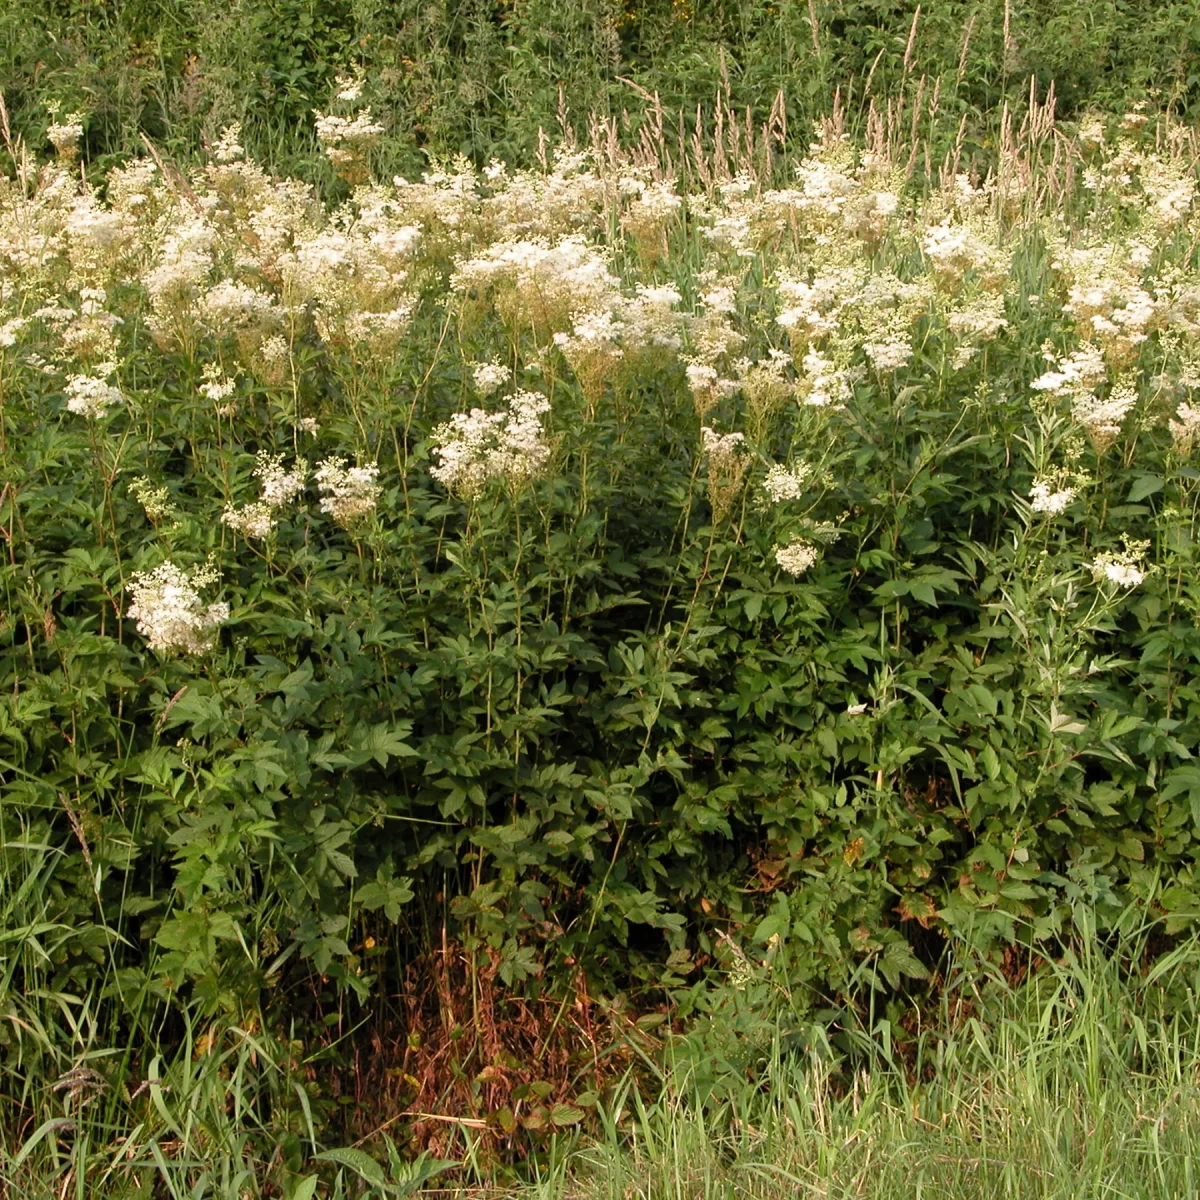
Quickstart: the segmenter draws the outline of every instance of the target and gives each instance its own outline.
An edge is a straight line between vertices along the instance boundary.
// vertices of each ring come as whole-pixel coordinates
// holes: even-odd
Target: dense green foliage
[[[1066,1098],[1078,1118],[1101,1097],[1096,1072],[1195,1068],[1164,1053],[1168,1033],[1194,1036],[1185,937],[1200,918],[1200,586],[1196,578],[1200,485],[1200,221],[1192,130],[1138,102],[1152,81],[1163,109],[1191,112],[1191,8],[988,6],[739,6],[600,13],[554,4],[396,11],[359,3],[224,10],[146,2],[79,13],[69,4],[3,11],[0,210],[0,1168],[83,1190],[96,1169],[116,1194],[273,1194],[322,1195],[405,1195],[441,1168],[433,1154],[540,1154],[583,1120],[619,1141],[620,1072],[663,1051],[651,1029],[690,1030],[696,1121],[719,1111],[780,1138],[797,1118],[731,1087],[811,1055],[825,1063],[812,1095],[855,1122],[854,1063],[920,1076],[930,1059],[912,1002],[965,996],[973,976],[1142,934],[1118,961],[1149,967],[1161,1025],[1054,1062],[1092,1089]],[[925,1100],[898,1077],[869,1095],[935,1123],[954,1108],[955,1072]],[[563,92],[580,118],[640,99],[634,117],[547,146]],[[1185,1178],[1186,1121],[1154,1148],[1165,1193]],[[1006,1077],[1007,1094],[1033,1118],[1057,1092],[1035,1077]],[[1078,979],[1043,968],[1072,999],[1116,968],[1098,956]],[[637,1158],[605,1167],[613,1193],[636,1186]],[[1045,99],[1051,77],[1078,125],[1060,129]],[[1079,1030],[1055,996],[1032,1023]],[[692,136],[670,113],[717,100]],[[352,1147],[315,1159],[322,1144],[365,1139],[382,1166]],[[1066,1128],[1056,1172],[1086,1151]],[[827,109],[831,79],[851,82],[849,104]],[[963,978],[944,978],[950,941]]]
[[[213,138],[229,121],[244,121],[248,146],[261,160],[290,173],[313,165],[310,111],[337,71],[360,65],[371,82],[370,98],[396,135],[389,147],[393,169],[419,169],[419,150],[469,154],[480,166],[493,155],[512,161],[530,161],[539,124],[554,129],[562,93],[576,119],[639,110],[638,88],[659,94],[669,115],[688,114],[726,89],[733,109],[749,105],[761,121],[782,87],[793,124],[806,127],[826,112],[832,87],[892,96],[905,78],[937,80],[951,129],[964,114],[985,140],[1004,102],[1022,110],[1032,74],[1043,94],[1053,80],[1065,117],[1095,106],[1111,111],[1147,97],[1191,117],[1200,98],[1195,62],[1200,48],[1200,15],[1188,0],[1149,4],[1118,0],[939,0],[919,6],[896,0],[858,0],[854,3],[683,0],[469,1],[287,0],[220,2],[209,0],[11,0],[0,13],[0,78],[19,128],[32,137],[45,125],[41,102],[49,95],[89,112],[88,143],[93,158],[136,148],[142,130],[176,154],[191,157],[200,134]]]

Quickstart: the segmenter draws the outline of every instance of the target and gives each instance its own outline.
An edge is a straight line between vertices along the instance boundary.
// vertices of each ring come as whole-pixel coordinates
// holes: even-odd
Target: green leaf
[[[1119,854],[1126,858],[1140,862],[1144,860],[1145,854],[1145,848],[1141,840],[1131,834],[1123,836],[1117,848]]]
[[[387,1190],[387,1182],[382,1166],[363,1151],[350,1147],[344,1147],[327,1150],[319,1153],[314,1157],[319,1161],[330,1162],[350,1169],[371,1186],[382,1191]]]
[[[290,1194],[289,1200],[311,1200],[315,1195],[317,1186],[319,1182],[319,1175],[310,1175],[300,1181]]]
[[[1163,489],[1165,481],[1162,477],[1154,474],[1143,474],[1136,477],[1126,498],[1126,503],[1136,503]]]

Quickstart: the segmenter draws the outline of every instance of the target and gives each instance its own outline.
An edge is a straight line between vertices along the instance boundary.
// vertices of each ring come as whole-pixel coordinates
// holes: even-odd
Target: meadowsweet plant
[[[405,1069],[356,1086],[403,1113],[440,1113],[448,1095],[488,1138],[554,1129],[596,1026],[593,997],[620,994],[632,1009],[686,1000],[731,938],[749,963],[784,964],[796,1011],[904,1002],[948,935],[1000,956],[1020,926],[1052,955],[1086,906],[1104,934],[1132,904],[1178,933],[1200,912],[1196,692],[1200,274],[1200,226],[1189,137],[1166,117],[1109,130],[1006,126],[988,170],[906,148],[894,109],[853,137],[842,112],[813,132],[716,143],[623,142],[620,125],[542,145],[536,165],[433,158],[411,178],[371,174],[386,149],[369,76],[339,80],[313,128],[329,161],[318,185],[272,174],[254,159],[250,124],[215,134],[206,159],[187,169],[156,154],[79,170],[17,153],[0,185],[0,561],[4,815],[25,824],[0,841],[54,847],[66,949],[42,954],[38,985],[113,1011],[133,987],[166,1029],[184,1012],[256,1035],[246,1015],[354,1041],[362,1004],[412,1027]],[[341,1079],[314,1067],[305,1100],[278,1099],[291,1138],[322,1114],[349,1112]],[[501,1021],[502,994],[554,1011],[569,987],[575,999],[536,1031]],[[517,1093],[510,1062],[545,1061],[552,1099]],[[414,1117],[414,1137],[438,1149],[460,1134]],[[0,1032],[0,1079],[17,1052]]]
[[[92,419],[101,419],[108,415],[113,408],[124,403],[124,397],[118,388],[108,383],[101,377],[85,375],[75,375],[68,378],[65,388],[67,399],[66,406],[68,411]]]
[[[728,515],[740,492],[749,460],[746,451],[745,435],[737,431],[722,435],[707,426],[702,426],[701,431],[704,455],[707,467],[708,491],[714,522]]]
[[[247,537],[265,538],[273,531],[280,514],[305,489],[309,464],[299,458],[289,472],[283,468],[283,456],[260,451],[253,474],[261,483],[261,499],[238,509],[228,506],[222,514],[222,522]],[[346,523],[339,514],[343,509],[322,509],[334,513],[339,523]],[[323,487],[332,477],[328,473],[317,478]],[[343,490],[348,486],[342,481]]]
[[[775,547],[775,560],[782,570],[795,577],[803,576],[819,559],[819,547],[804,538],[796,538],[786,545]]]

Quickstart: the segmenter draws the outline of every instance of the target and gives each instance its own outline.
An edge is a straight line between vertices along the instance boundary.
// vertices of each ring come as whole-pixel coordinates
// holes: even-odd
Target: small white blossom
[[[900,336],[891,336],[884,340],[864,342],[863,348],[873,367],[878,371],[884,372],[896,370],[908,364],[913,354],[913,348],[907,339]]]
[[[111,408],[120,405],[124,402],[124,396],[117,388],[109,384],[102,378],[83,375],[74,375],[68,379],[65,390],[68,396],[67,405],[68,410],[91,419],[99,419],[105,417]]]
[[[239,509],[227,507],[222,514],[222,522],[244,537],[264,538],[270,535],[274,529],[276,521],[275,510],[269,505],[260,501],[243,506]]]
[[[517,488],[544,471],[550,461],[551,447],[544,434],[540,417],[551,409],[549,402],[542,394],[521,390],[511,397],[508,410],[492,413],[476,408],[467,413],[458,413],[434,430],[434,454],[440,461],[431,470],[431,476],[461,498],[470,499],[478,495],[491,480],[502,479],[512,488]]]
[[[362,89],[362,80],[353,76],[338,75],[335,81],[337,88],[336,99],[345,102],[353,102],[359,100]]]
[[[737,432],[721,435],[708,426],[703,426],[701,430],[703,449],[710,462],[710,468],[716,470],[722,469],[730,462],[740,457],[744,447],[745,438],[743,433]]]
[[[0,325],[0,349],[8,348],[15,345],[21,333],[28,324],[27,319],[16,317]]]
[[[1091,392],[1084,392],[1076,395],[1072,407],[1072,416],[1083,428],[1099,453],[1109,447],[1119,437],[1125,417],[1137,403],[1138,395],[1136,386],[1130,380],[1122,380],[1114,384],[1107,397],[1102,399]]]
[[[810,465],[801,463],[792,471],[778,464],[772,464],[763,483],[763,488],[772,503],[777,503],[798,499],[803,493],[805,483],[813,473]]]
[[[796,538],[786,545],[775,547],[775,560],[782,569],[797,578],[802,575],[813,566],[820,556],[820,551],[817,545],[803,538]]]
[[[511,370],[506,366],[495,361],[472,363],[472,376],[475,388],[481,397],[485,398],[507,384],[511,378]]]
[[[1175,446],[1184,453],[1189,452],[1200,431],[1200,409],[1182,401],[1178,407],[1175,419],[1169,420],[1169,428]]]
[[[238,122],[226,127],[222,132],[213,149],[213,157],[217,162],[222,164],[234,162],[244,158],[245,154],[244,148],[240,143],[242,124]]]
[[[46,128],[47,139],[51,141],[60,157],[65,160],[73,159],[78,152],[78,146],[83,134],[83,114],[73,111],[60,120],[56,120]]]
[[[215,404],[225,400],[232,394],[235,388],[234,381],[225,376],[217,364],[211,363],[205,366],[203,374],[206,381],[199,386],[199,393]]]
[[[162,485],[155,487],[146,476],[137,476],[130,483],[130,490],[143,508],[150,521],[160,521],[172,515],[176,511],[170,502],[168,488]]]
[[[1035,480],[1030,492],[1030,507],[1033,512],[1053,516],[1061,515],[1075,498],[1076,488],[1065,488],[1054,490],[1052,482],[1044,479]]]
[[[317,465],[315,476],[322,495],[320,506],[322,511],[332,516],[337,523],[347,528],[373,512],[382,489],[377,482],[378,468],[376,464],[347,468],[345,457],[335,456],[322,461]]]
[[[304,459],[297,459],[291,471],[284,470],[282,455],[272,455],[264,451],[258,454],[254,475],[262,483],[260,500],[238,509],[229,506],[222,515],[222,522],[246,537],[264,538],[273,531],[280,511],[304,490],[309,466]]]
[[[202,653],[215,645],[218,628],[229,616],[229,604],[223,603],[203,604],[198,590],[217,581],[217,572],[211,567],[201,568],[190,574],[167,560],[153,571],[136,573],[129,586],[133,599],[125,614],[137,623],[138,631],[147,637],[150,647],[163,653],[180,652],[189,654]]]
[[[308,465],[304,459],[298,459],[290,472],[283,469],[283,456],[259,452],[254,476],[261,481],[262,501],[273,508],[280,508],[292,501],[305,487]]]
[[[835,368],[830,360],[820,351],[811,348],[803,357],[804,383],[802,390],[806,407],[842,408],[852,396],[851,376],[849,372]]]
[[[1134,541],[1126,537],[1124,541],[1124,550],[1117,552],[1105,552],[1098,554],[1090,565],[1093,576],[1097,582],[1108,581],[1119,587],[1129,589],[1139,586],[1145,579],[1147,572],[1144,566],[1145,555],[1149,548],[1149,541]]]

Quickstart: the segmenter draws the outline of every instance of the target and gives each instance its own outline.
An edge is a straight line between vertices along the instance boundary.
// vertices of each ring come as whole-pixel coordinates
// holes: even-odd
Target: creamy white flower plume
[[[1034,482],[1030,492],[1030,507],[1033,512],[1053,516],[1061,515],[1076,497],[1075,488],[1057,488],[1053,481],[1040,479]]]
[[[786,545],[775,546],[775,559],[779,566],[788,573],[796,577],[801,576],[815,564],[820,555],[819,547],[806,539],[796,537]]]
[[[475,388],[481,397],[486,398],[509,382],[512,376],[510,368],[496,361],[471,363],[471,372]]]
[[[551,446],[545,436],[540,417],[551,409],[549,401],[540,393],[521,390],[510,398],[508,410],[492,413],[476,408],[467,413],[458,413],[434,430],[434,454],[440,462],[430,470],[432,477],[463,499],[475,498],[492,480],[503,480],[511,487],[519,487],[545,470],[551,457]]]
[[[200,568],[190,574],[168,560],[152,571],[136,573],[128,587],[133,599],[125,614],[137,623],[138,631],[147,637],[149,646],[163,653],[197,654],[208,650],[215,644],[219,626],[229,618],[229,604],[221,602],[206,604],[200,598],[199,589],[216,582],[219,574],[211,567]]]
[[[377,482],[378,468],[376,464],[357,467],[347,467],[345,457],[335,456],[322,461],[317,466],[315,474],[321,494],[320,510],[331,515],[338,524],[349,528],[374,511],[382,488]]]
[[[125,399],[119,389],[109,384],[102,378],[84,375],[73,375],[68,380],[65,389],[68,397],[67,404],[68,411],[93,419],[105,418],[111,408],[121,405]]]
[[[297,459],[290,471],[283,469],[283,456],[270,454],[264,451],[258,454],[253,476],[261,481],[261,495],[259,501],[238,508],[228,507],[222,515],[222,522],[247,537],[266,537],[272,532],[281,510],[302,492],[307,481],[308,465],[304,459]]]
[[[1119,587],[1129,589],[1140,585],[1148,574],[1143,563],[1150,544],[1148,540],[1135,541],[1125,536],[1123,551],[1101,552],[1089,566],[1097,583],[1107,581]]]
[[[798,499],[803,493],[805,483],[812,476],[812,466],[802,463],[797,465],[791,470],[779,464],[772,464],[763,483],[763,488],[772,503],[778,503]]]

